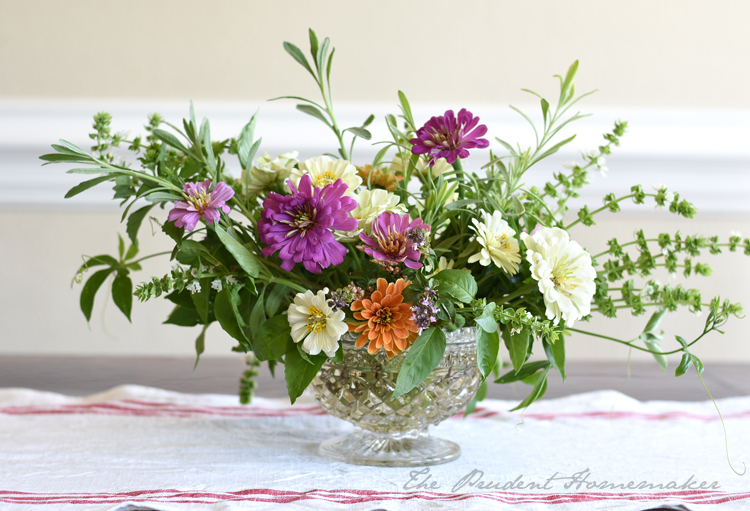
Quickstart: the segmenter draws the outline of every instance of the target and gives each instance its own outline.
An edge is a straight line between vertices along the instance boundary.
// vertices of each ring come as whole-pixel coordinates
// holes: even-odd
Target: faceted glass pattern
[[[344,357],[341,363],[328,360],[311,384],[313,394],[324,409],[333,416],[349,421],[359,428],[353,434],[325,441],[319,451],[326,457],[354,464],[388,466],[420,466],[444,463],[460,457],[460,448],[451,442],[433,438],[427,432],[427,428],[461,412],[475,394],[481,379],[476,360],[475,328],[463,328],[446,334],[447,345],[443,359],[421,384],[406,394],[396,399],[391,399],[406,352],[389,359],[382,351],[374,355],[353,345],[357,335],[346,334],[343,340]]]

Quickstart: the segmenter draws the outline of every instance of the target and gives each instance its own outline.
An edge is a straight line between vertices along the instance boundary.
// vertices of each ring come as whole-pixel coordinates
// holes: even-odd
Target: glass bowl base
[[[411,467],[435,465],[446,463],[459,458],[461,454],[461,449],[456,443],[433,437],[425,432],[414,432],[402,434],[384,433],[379,433],[362,430],[358,430],[347,435],[330,439],[320,443],[319,454],[328,459],[356,465],[399,467]]]

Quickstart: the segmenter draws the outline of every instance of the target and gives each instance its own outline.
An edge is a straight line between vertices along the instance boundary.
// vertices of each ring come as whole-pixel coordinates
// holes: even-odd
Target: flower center
[[[334,173],[330,171],[326,171],[326,172],[316,177],[314,187],[324,187],[328,185],[336,182],[338,178]]]
[[[290,224],[294,229],[287,234],[288,237],[296,232],[300,232],[301,236],[305,236],[306,232],[313,228],[317,225],[316,218],[316,209],[310,209],[310,205],[306,205],[302,208],[297,209],[295,219]]]
[[[389,308],[382,308],[377,311],[376,316],[373,320],[376,324],[385,325],[389,325],[392,320],[392,314]]]
[[[553,273],[552,279],[551,279],[555,289],[558,291],[575,289],[577,286],[571,283],[569,279],[571,273],[566,266],[562,266],[555,269]]]
[[[497,243],[499,243],[500,247],[508,251],[511,247],[508,239],[507,234],[504,233],[500,236],[496,236],[495,239]]]
[[[308,318],[306,327],[308,331],[315,333],[322,331],[326,327],[327,319],[321,310],[315,306],[310,306],[310,314]]]
[[[203,214],[204,211],[210,206],[211,202],[211,195],[203,189],[199,187],[200,192],[195,195],[189,196],[187,200],[197,211],[199,214]]]
[[[457,142],[458,141],[454,140],[455,134],[448,131],[447,126],[441,126],[441,129],[433,128],[431,135],[431,141],[432,145],[442,147],[446,149],[452,149],[457,146]]]
[[[384,254],[390,258],[396,258],[402,255],[406,249],[405,238],[403,234],[396,232],[391,232],[386,237],[379,239],[379,244]]]

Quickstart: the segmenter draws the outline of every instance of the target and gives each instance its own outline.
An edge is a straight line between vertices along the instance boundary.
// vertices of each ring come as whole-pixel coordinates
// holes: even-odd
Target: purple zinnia
[[[271,192],[263,203],[264,208],[258,221],[259,239],[269,246],[262,249],[262,256],[268,257],[280,249],[279,256],[282,260],[281,268],[290,272],[300,261],[309,272],[321,273],[323,268],[343,263],[346,248],[334,238],[332,230],[350,231],[358,228],[358,221],[349,216],[349,212],[357,207],[357,203],[355,199],[343,195],[349,187],[340,179],[322,188],[312,187],[310,175],[303,175],[296,189],[291,181],[287,181],[293,193],[284,196]]]
[[[370,237],[360,232],[360,238],[367,245],[359,245],[358,248],[365,251],[369,255],[378,263],[385,266],[393,266],[403,262],[407,267],[414,269],[422,267],[422,263],[418,262],[421,255],[418,244],[413,241],[415,230],[429,231],[430,227],[419,218],[412,221],[408,214],[402,215],[385,211],[372,222],[372,233]]]
[[[218,182],[210,192],[211,179],[198,183],[188,183],[183,186],[187,201],[175,201],[173,209],[169,212],[168,221],[175,221],[175,227],[184,227],[191,232],[196,226],[201,217],[208,223],[217,223],[220,217],[220,210],[226,213],[230,213],[230,207],[224,204],[233,197],[235,192],[223,182]]]
[[[435,160],[444,157],[451,165],[459,158],[466,158],[470,154],[468,149],[479,148],[485,148],[489,146],[489,140],[480,137],[486,134],[487,130],[486,125],[476,125],[480,119],[465,109],[461,109],[457,118],[452,110],[447,110],[444,116],[433,117],[421,128],[416,133],[416,138],[409,140],[413,145],[412,150],[413,154],[428,154],[428,166],[434,166]]]

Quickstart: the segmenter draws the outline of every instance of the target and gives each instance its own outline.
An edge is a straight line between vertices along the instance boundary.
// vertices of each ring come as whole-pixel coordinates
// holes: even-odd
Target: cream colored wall
[[[623,2],[592,0],[543,0],[535,2],[480,0],[461,2],[441,0],[319,0],[215,1],[175,0],[0,0],[0,97],[90,97],[200,99],[266,99],[285,94],[313,94],[312,81],[283,51],[281,41],[290,41],[305,49],[308,26],[331,38],[337,48],[334,71],[335,94],[339,100],[394,101],[396,89],[404,90],[413,101],[517,102],[526,98],[519,90],[531,86],[550,93],[554,88],[552,74],[563,73],[574,60],[581,59],[579,90],[599,89],[591,103],[613,105],[750,108],[750,67],[748,63],[750,3],[736,0],[630,0]]]
[[[724,109],[750,108],[748,56],[750,3],[735,1],[570,1],[506,2],[404,1],[166,1],[0,0],[0,99],[83,99],[228,100],[257,101],[285,94],[314,95],[309,77],[282,51],[285,39],[305,48],[307,27],[331,37],[337,49],[334,68],[335,98],[348,101],[394,101],[396,89],[404,90],[415,103],[502,104],[527,100],[519,88],[530,87],[552,96],[555,84],[550,75],[563,72],[574,59],[581,59],[578,90],[600,89],[588,104],[637,108]],[[110,303],[97,302],[90,330],[78,308],[79,286],[70,291],[70,280],[82,254],[114,252],[119,213],[93,210],[0,208],[0,353],[191,355],[196,330],[159,325],[169,312],[169,303],[135,305],[131,326]],[[635,219],[648,224],[652,232],[696,231],[727,236],[732,228],[750,235],[750,217],[715,215],[682,224],[665,213],[658,215],[607,217],[593,229],[578,228],[573,235],[594,252],[608,236],[630,237]],[[736,253],[721,258],[705,291],[750,304],[750,259]],[[744,334],[747,322],[734,320],[727,327],[727,336],[715,336],[697,345],[694,352],[707,360],[750,361],[750,347]],[[625,359],[628,350],[597,340],[576,336],[568,341],[569,359]],[[617,327],[594,320],[593,331],[636,336],[645,319],[623,317]],[[683,333],[689,339],[703,321],[683,313],[664,322],[670,333]],[[207,355],[230,355],[231,340],[216,327],[208,333]],[[155,260],[146,265],[144,275],[161,275],[168,269],[167,263]],[[143,252],[159,250],[165,241],[144,242]]]

